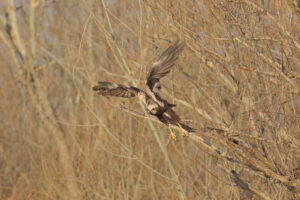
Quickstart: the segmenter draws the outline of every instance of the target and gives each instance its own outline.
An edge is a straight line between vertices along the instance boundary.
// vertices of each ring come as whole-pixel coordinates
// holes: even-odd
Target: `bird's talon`
[[[185,136],[189,136],[188,130],[187,132],[186,130],[182,128],[181,130],[183,135]]]
[[[173,133],[171,133],[172,139],[175,140],[176,140],[176,135]]]

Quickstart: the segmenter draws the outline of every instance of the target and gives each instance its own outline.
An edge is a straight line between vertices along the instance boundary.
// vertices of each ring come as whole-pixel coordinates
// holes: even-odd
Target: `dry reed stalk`
[[[118,53],[118,54],[121,58],[122,64],[120,63],[122,67],[124,65],[128,76],[130,77],[130,81],[134,84],[136,85],[136,81],[132,78],[131,74],[132,74],[130,70],[129,69],[128,65],[124,58],[124,56],[122,52],[116,43],[113,36],[114,31],[111,27],[110,19],[107,13],[106,8],[104,2],[102,2],[110,28],[111,28],[111,34],[107,34],[107,31],[97,19],[92,12],[84,0],[84,3],[86,7],[92,15],[96,21],[98,26],[102,32],[104,32],[108,43],[111,44],[110,46],[112,47],[112,44],[116,49]],[[152,122],[148,121],[149,124],[152,130],[158,144],[164,156],[169,168],[173,180],[175,181],[178,194],[179,194],[180,199],[186,199],[186,196],[178,178],[178,175],[177,175],[168,155],[167,150],[165,146],[158,135],[158,133],[155,128]],[[140,105],[142,109],[143,107],[142,102],[140,102]],[[117,59],[118,57],[114,52],[113,54]]]
[[[76,197],[82,199],[223,199],[255,198],[260,199],[299,199],[299,106],[299,41],[298,37],[299,15],[297,2],[293,0],[283,1],[186,1],[142,1],[98,1],[92,0],[72,1],[0,1],[0,91],[1,99],[0,110],[6,115],[0,115],[0,164],[0,172],[3,176],[0,181],[0,199],[48,199]],[[175,35],[186,42],[187,46],[174,71],[162,83],[166,91],[161,91],[178,105],[175,110],[185,118],[192,119],[190,136],[175,142],[166,141],[167,131],[158,129],[160,121],[139,110],[142,106],[133,100],[129,107],[121,105],[121,113],[117,99],[94,98],[90,86],[100,79],[139,85],[147,69],[147,62],[161,45],[160,41],[170,41]],[[178,126],[172,124],[172,128],[180,130]]]
[[[66,195],[75,199],[79,198],[77,182],[73,180],[77,177],[75,175],[70,158],[69,152],[64,139],[63,134],[58,128],[55,121],[52,120],[55,116],[48,100],[45,96],[45,90],[40,89],[43,84],[36,78],[35,83],[30,82],[29,74],[33,73],[33,59],[35,59],[36,40],[35,33],[35,9],[37,5],[36,1],[32,0],[30,3],[30,15],[29,19],[31,35],[31,41],[30,45],[31,49],[31,54],[28,53],[26,49],[25,44],[20,34],[18,23],[16,16],[16,9],[13,1],[8,1],[8,11],[10,15],[11,19],[12,27],[12,39],[17,48],[19,49],[24,60],[23,66],[27,71],[26,84],[26,88],[28,93],[40,116],[46,127],[45,128],[50,132],[55,132],[58,137],[53,137],[58,140],[56,140],[56,144],[58,148],[58,152],[60,155],[60,163],[64,171],[66,176],[69,180],[65,181],[67,186],[70,194]]]

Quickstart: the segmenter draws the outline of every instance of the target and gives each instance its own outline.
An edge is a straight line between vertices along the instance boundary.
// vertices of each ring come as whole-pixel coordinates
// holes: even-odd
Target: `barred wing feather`
[[[93,90],[96,91],[98,95],[107,96],[113,96],[126,98],[135,97],[137,93],[137,90],[132,87],[127,87],[123,85],[110,82],[105,82],[99,81],[97,85],[93,87]]]

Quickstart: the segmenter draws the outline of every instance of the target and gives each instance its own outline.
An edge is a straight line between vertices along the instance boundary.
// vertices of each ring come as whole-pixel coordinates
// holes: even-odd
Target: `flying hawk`
[[[167,75],[170,71],[178,57],[179,53],[183,50],[185,43],[178,40],[169,46],[156,60],[153,64],[151,69],[148,73],[147,77],[145,81],[146,87],[146,92],[140,89],[132,86],[128,87],[120,84],[109,82],[105,82],[99,81],[97,85],[93,87],[93,90],[97,92],[98,95],[107,96],[114,96],[126,98],[137,97],[144,103],[147,108],[149,114],[156,116],[161,122],[168,126],[172,137],[175,141],[176,137],[170,126],[169,117],[181,128],[182,134],[188,136],[188,132],[184,129],[182,127],[180,123],[180,118],[171,107],[177,106],[168,102],[164,99],[160,97],[158,93],[153,89],[160,89],[160,79]]]

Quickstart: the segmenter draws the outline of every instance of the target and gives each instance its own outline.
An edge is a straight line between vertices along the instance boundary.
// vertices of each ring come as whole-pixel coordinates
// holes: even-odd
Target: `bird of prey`
[[[97,85],[92,88],[98,95],[107,96],[113,96],[127,98],[134,97],[138,97],[145,105],[147,109],[149,114],[156,116],[161,122],[168,126],[170,132],[173,139],[176,140],[176,135],[172,130],[170,126],[170,118],[181,128],[182,134],[188,136],[188,132],[180,126],[180,118],[175,112],[172,108],[176,106],[175,104],[171,104],[161,97],[159,95],[157,91],[161,88],[160,79],[168,74],[178,58],[179,53],[183,50],[185,43],[178,40],[172,44],[166,49],[163,52],[155,61],[152,66],[149,72],[145,81],[146,87],[146,92],[140,89],[133,86],[129,87],[116,83],[99,81]]]

